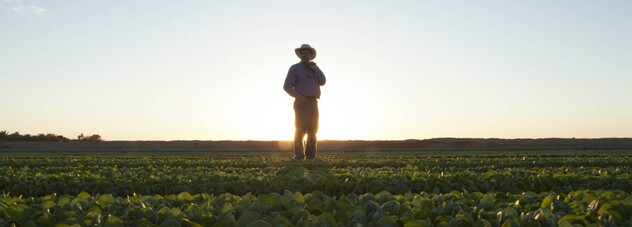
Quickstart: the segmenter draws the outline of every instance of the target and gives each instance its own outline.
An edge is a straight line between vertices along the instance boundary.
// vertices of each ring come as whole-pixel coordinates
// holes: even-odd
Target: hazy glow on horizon
[[[541,138],[546,137],[632,137],[632,2],[628,1],[409,1],[273,1],[121,1],[48,1],[0,0],[0,130],[24,133],[55,133],[70,137],[80,134],[98,134],[107,140],[291,140],[293,132],[292,99],[281,89],[288,67],[299,61],[292,50],[305,42],[318,50],[317,62],[328,78],[322,90],[319,139],[397,139],[447,137]]]

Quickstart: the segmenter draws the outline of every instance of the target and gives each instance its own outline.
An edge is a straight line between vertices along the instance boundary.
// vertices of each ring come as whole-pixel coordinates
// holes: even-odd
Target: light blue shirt
[[[295,97],[299,95],[307,97],[313,97],[320,98],[321,92],[319,87],[325,84],[326,80],[325,76],[321,70],[317,67],[313,70],[305,64],[299,62],[291,66],[288,72],[283,88],[290,96]]]

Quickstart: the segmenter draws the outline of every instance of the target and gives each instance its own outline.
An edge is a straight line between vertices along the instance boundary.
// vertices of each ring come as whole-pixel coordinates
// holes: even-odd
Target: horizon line
[[[632,137],[536,137],[531,138],[523,137],[508,138],[492,137],[432,137],[434,138],[418,139],[348,139],[319,139],[319,142],[328,141],[417,141],[434,140],[449,139],[472,140],[545,140],[556,139],[579,140],[608,139],[632,139]],[[211,139],[207,140],[192,139],[188,140],[112,140],[90,141],[81,141],[84,142],[193,142],[191,141],[200,142],[291,142],[294,140],[268,140],[246,139],[221,139],[217,140]],[[67,141],[0,141],[1,142],[69,142]],[[72,139],[68,141],[80,141],[78,140]]]

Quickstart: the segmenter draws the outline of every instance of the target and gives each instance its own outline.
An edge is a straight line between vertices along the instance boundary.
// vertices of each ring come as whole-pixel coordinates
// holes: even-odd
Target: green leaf
[[[194,200],[194,198],[190,193],[186,192],[180,192],[182,193],[178,194],[177,199],[181,201],[185,201],[190,202]]]
[[[168,220],[158,226],[163,227],[174,227],[181,226],[181,223],[177,221],[173,220]]]
[[[158,210],[157,214],[160,215],[165,215],[169,213],[170,213],[171,209],[170,208],[165,206]]]
[[[61,207],[65,206],[69,204],[71,200],[70,199],[67,195],[65,195],[60,198],[59,197],[58,205]]]
[[[117,217],[115,216],[110,215],[107,219],[106,222],[104,226],[107,227],[122,227],[123,225],[122,221]]]
[[[26,224],[25,222],[23,226],[26,227],[35,227],[39,226],[32,220],[27,221]]]
[[[488,227],[492,227],[493,226],[488,220],[484,219],[479,219],[478,221],[477,219],[476,226]]]
[[[326,226],[333,227],[338,226],[338,225],[334,217],[327,213],[320,215],[317,220],[317,225],[320,226]]]
[[[247,227],[271,227],[273,226],[269,223],[265,221],[261,220],[256,220],[258,221],[255,221],[247,225]]]
[[[600,215],[605,212],[608,212],[618,206],[621,203],[618,201],[609,201],[604,203],[603,203],[597,213]]]
[[[188,219],[183,219],[184,223],[185,223],[189,226],[194,227],[202,227],[202,225],[198,223],[192,221]]]
[[[170,209],[170,214],[174,217],[183,218],[187,218],[187,215],[178,208],[176,207]]]
[[[292,204],[291,201],[292,198],[290,197],[284,196],[282,197],[281,197],[279,202],[280,202],[282,206],[286,209],[291,209]]]
[[[398,227],[399,225],[389,216],[385,216],[381,218],[377,221],[378,226],[385,227]]]
[[[434,220],[434,222],[439,223],[443,222],[447,223],[451,221],[452,219],[452,217],[451,216],[441,215],[442,216],[437,216]]]
[[[562,217],[558,220],[558,224],[561,221],[567,221],[572,224],[577,224],[585,226],[589,224],[589,223],[586,222],[584,217],[582,216],[574,215],[570,214],[572,215],[567,215]]]
[[[366,206],[366,212],[368,215],[372,215],[372,214],[377,212],[382,211],[381,205],[380,207],[376,202],[372,201],[368,201],[365,206]]]
[[[21,207],[25,205],[21,204],[20,203],[20,205],[9,207],[5,209],[5,211],[7,215],[8,218],[13,219],[19,220],[23,219],[24,215],[23,214],[23,210],[26,209]]]
[[[421,220],[412,220],[405,223],[407,224],[404,224],[404,227],[427,227],[428,225],[425,221]]]
[[[569,221],[565,220],[559,220],[557,224],[558,224],[558,227],[573,227],[573,223],[572,225]]]
[[[271,224],[274,226],[294,226],[288,218],[279,215],[279,216],[274,217]]]
[[[510,220],[506,220],[502,225],[502,227],[520,227],[520,223],[517,221],[513,219],[508,219]]]
[[[301,224],[307,220],[309,218],[310,214],[307,210],[303,209],[301,209],[299,210],[293,214],[291,220],[293,224]]]
[[[136,222],[136,226],[151,226],[154,224],[146,218],[142,218],[140,219]]]
[[[42,205],[43,208],[46,209],[50,209],[54,208],[56,204],[54,202],[50,201],[45,201]]]
[[[77,195],[78,198],[82,198],[84,199],[92,197],[90,195],[90,194],[84,191],[83,191]]]
[[[233,210],[233,206],[229,203],[225,203],[220,212],[223,216],[224,215],[232,211]]]
[[[557,195],[551,194],[544,198],[541,204],[541,208],[549,208],[551,206],[551,202],[554,200]]]
[[[104,194],[106,195],[100,195],[97,199],[97,205],[98,203],[101,207],[105,207],[110,204],[114,202],[115,202],[115,200],[112,195],[108,194]]]
[[[399,213],[400,207],[400,203],[396,201],[389,201],[385,203],[381,206],[381,208],[382,210],[387,212],[391,215],[398,215]]]
[[[246,226],[251,223],[258,220],[260,216],[260,214],[256,212],[250,211],[246,211],[239,217],[237,221],[236,226]]]
[[[263,194],[265,195],[260,195],[260,198],[259,196],[258,201],[265,205],[272,206],[274,206],[277,202],[274,197],[270,194]]]

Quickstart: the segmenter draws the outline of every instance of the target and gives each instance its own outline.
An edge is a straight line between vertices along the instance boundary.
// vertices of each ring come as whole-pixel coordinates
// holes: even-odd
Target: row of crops
[[[316,226],[570,226],[575,225],[632,226],[632,155],[624,154],[605,155],[517,155],[513,154],[436,156],[411,155],[397,156],[368,156],[362,155],[324,156],[314,161],[293,161],[287,157],[250,155],[232,156],[197,155],[193,157],[178,155],[107,156],[80,154],[60,156],[42,155],[0,156],[0,225],[33,226]]]

